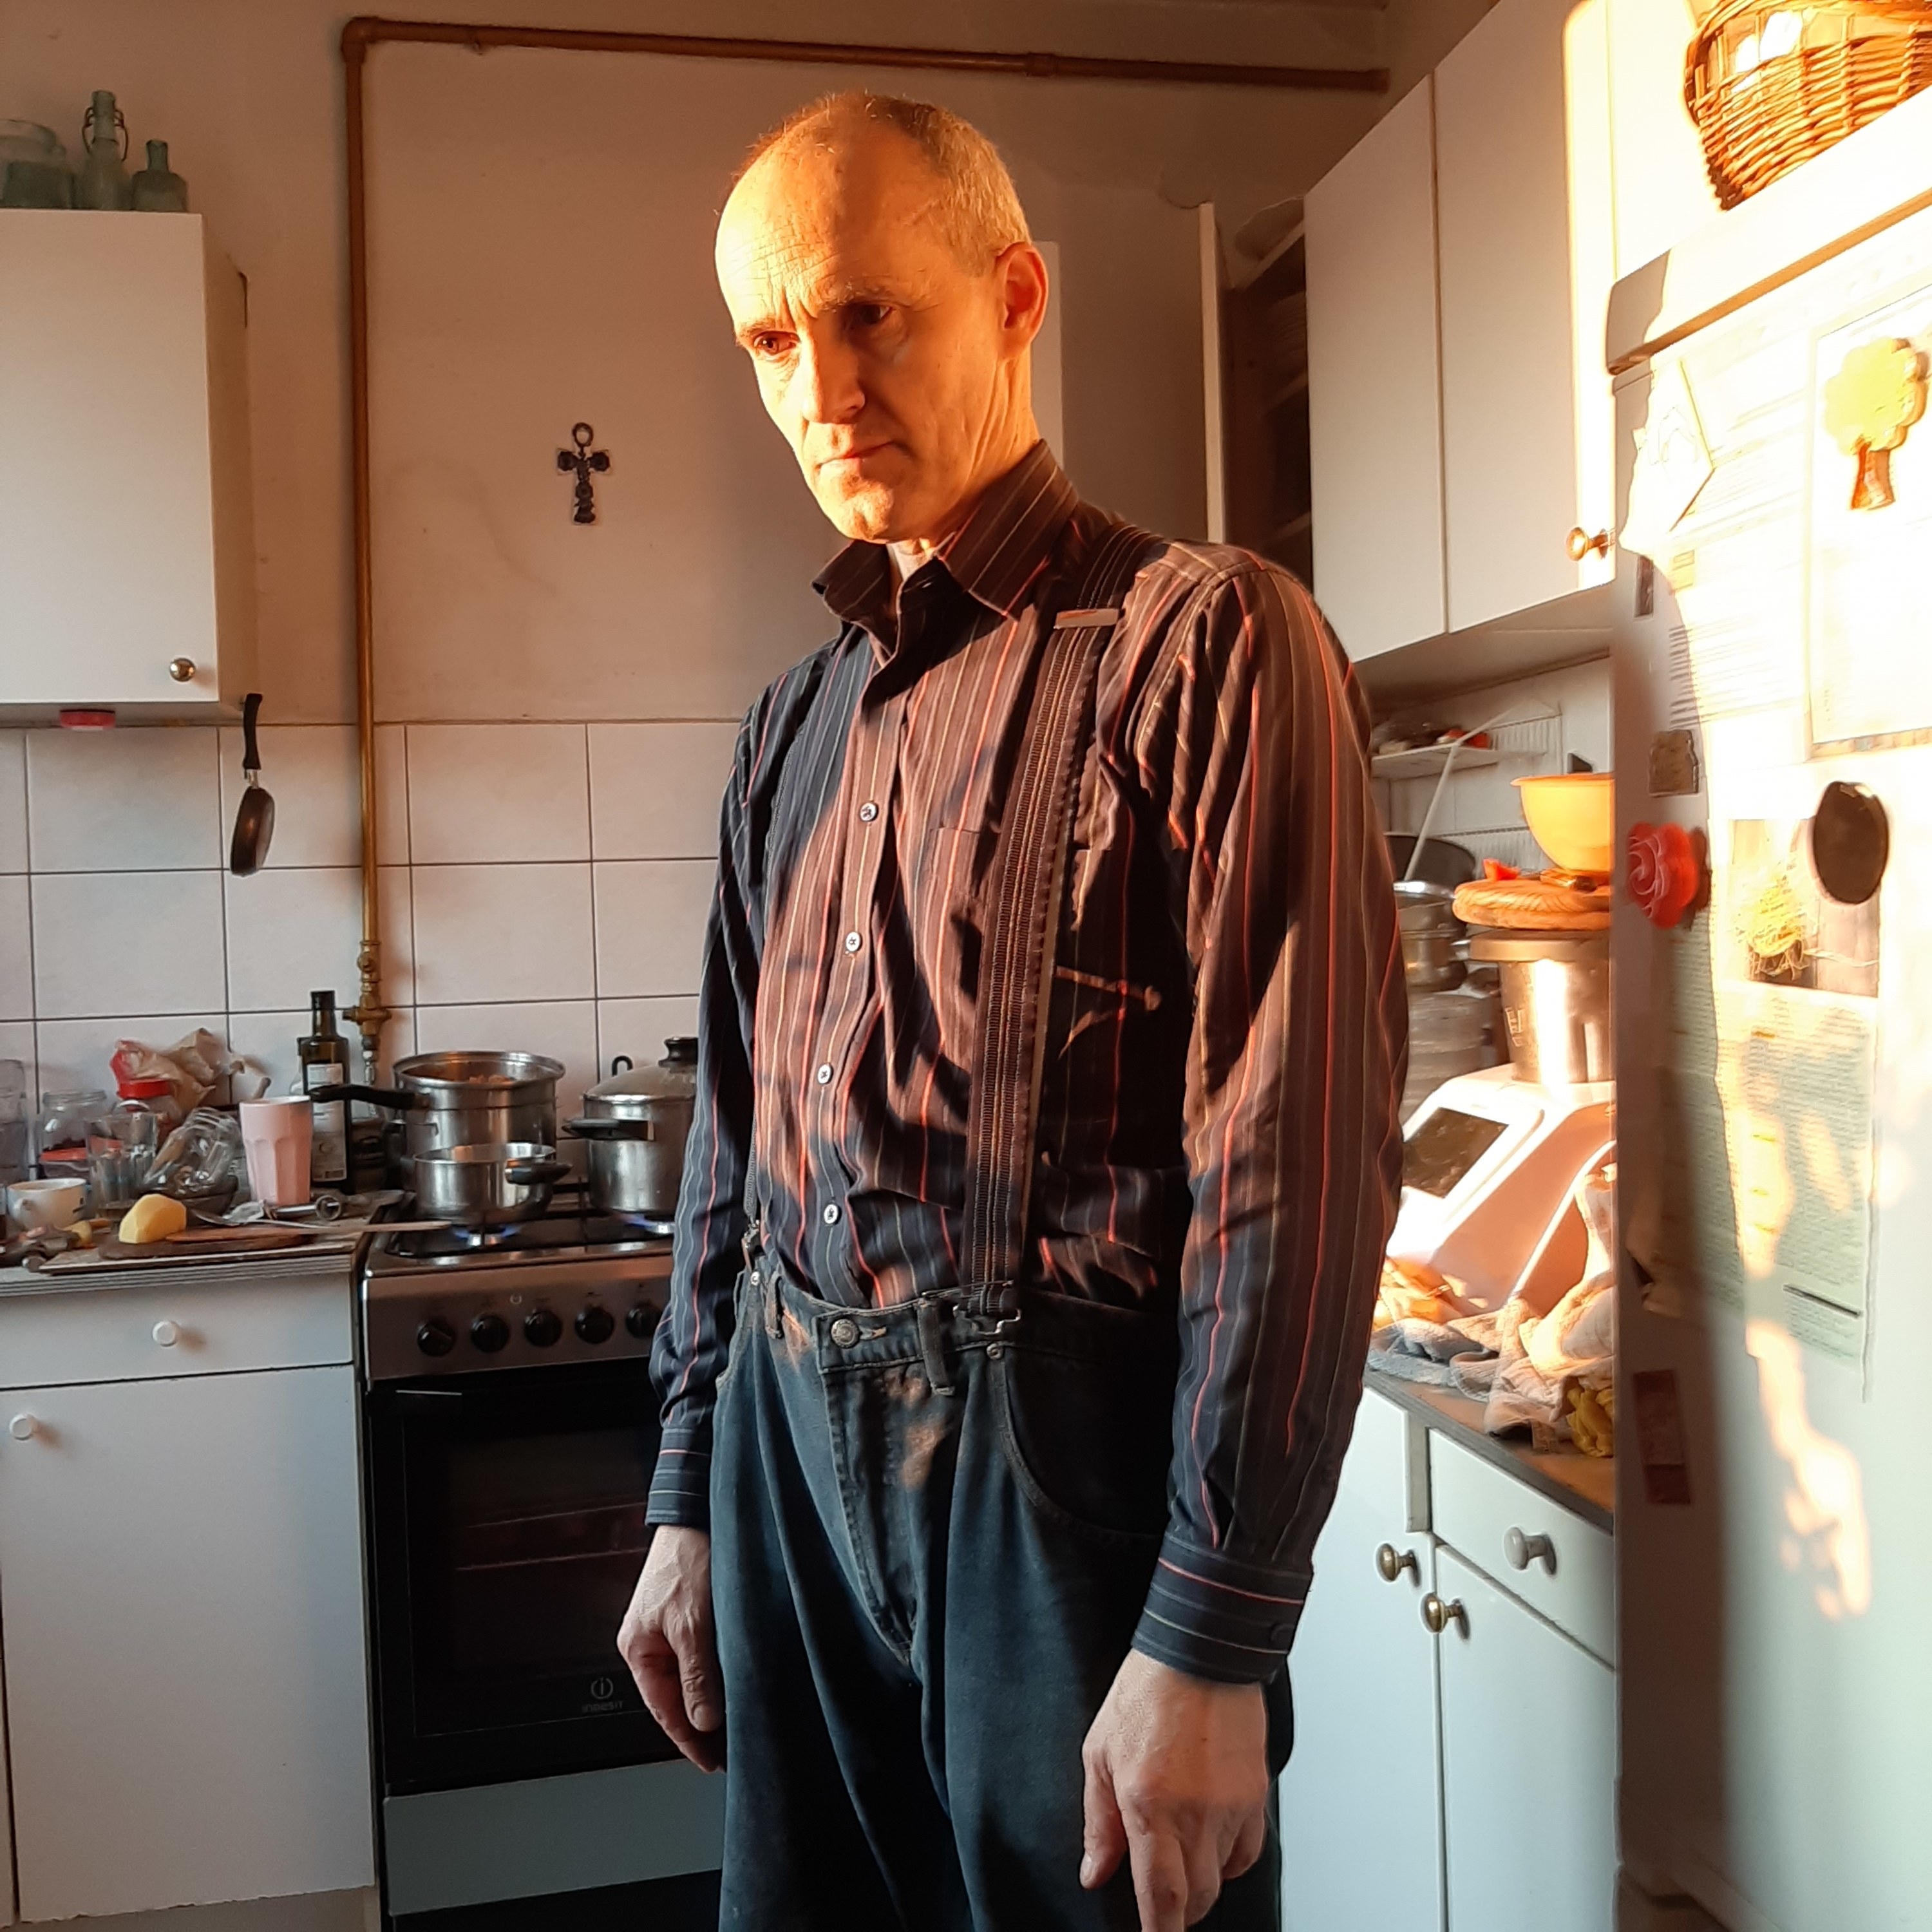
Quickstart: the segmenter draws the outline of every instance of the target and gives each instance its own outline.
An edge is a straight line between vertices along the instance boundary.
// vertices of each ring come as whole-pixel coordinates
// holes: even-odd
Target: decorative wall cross
[[[575,472],[573,522],[586,526],[597,521],[591,475],[609,471],[611,460],[608,452],[590,447],[594,439],[594,430],[590,423],[580,422],[574,425],[571,435],[574,448],[559,449],[556,463],[560,472]]]

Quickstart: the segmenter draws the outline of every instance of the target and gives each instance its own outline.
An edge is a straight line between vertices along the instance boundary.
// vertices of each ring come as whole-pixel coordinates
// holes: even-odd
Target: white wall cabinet
[[[1610,1627],[1610,1571],[1598,1562],[1606,1533],[1372,1390],[1364,1395],[1334,1508],[1317,1550],[1316,1579],[1291,1659],[1297,1736],[1279,1790],[1286,1932],[1610,1932],[1614,1883],[1615,1678],[1610,1666],[1551,1617],[1594,1634]],[[1520,1598],[1492,1529],[1505,1516],[1551,1541],[1549,1574],[1532,1558],[1544,1614]],[[1436,1634],[1424,1616],[1431,1596],[1449,1611]],[[1451,1534],[1482,1546],[1474,1552],[1451,1546]]]
[[[1344,647],[1357,659],[1439,633],[1445,628],[1432,82],[1426,80],[1398,104],[1307,196],[1304,216],[1307,265],[1310,455],[1313,478],[1314,590]]]
[[[1609,83],[1615,212],[1616,274],[1621,278],[1652,262],[1721,212],[1710,183],[1699,136],[1682,96],[1684,63],[1696,27],[1690,0],[1607,0]]]
[[[1316,1552],[1316,1577],[1293,1652],[1295,1750],[1280,1783],[1285,1932],[1439,1932],[1441,1868],[1436,1767],[1435,1646],[1418,1613],[1424,1594],[1434,1586],[1430,1538],[1408,1529],[1408,1426],[1404,1413],[1372,1394],[1363,1400],[1334,1508]]]
[[[341,1364],[235,1373],[178,1372],[158,1346],[142,1379],[12,1388],[0,1396],[0,1662],[4,1668],[19,1916],[26,1922],[350,1889],[373,1883],[370,1777],[355,1372]],[[111,1325],[118,1291],[0,1299],[0,1362],[15,1308],[59,1302],[75,1322]],[[173,1348],[190,1372],[197,1332],[184,1319]],[[226,1292],[272,1300],[274,1287]]]
[[[238,701],[254,670],[254,591],[242,279],[214,244],[200,216],[0,209],[0,718],[32,722],[65,706],[113,708],[129,719],[209,715]]]

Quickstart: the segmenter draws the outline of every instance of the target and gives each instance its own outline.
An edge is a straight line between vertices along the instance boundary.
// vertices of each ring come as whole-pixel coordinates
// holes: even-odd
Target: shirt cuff
[[[672,1426],[664,1431],[650,1486],[646,1520],[651,1527],[673,1526],[709,1531],[710,1526],[710,1452],[709,1424],[696,1427]]]
[[[1263,1682],[1281,1671],[1293,1639],[1310,1579],[1306,1573],[1276,1569],[1193,1546],[1170,1529],[1163,1544],[1133,1640],[1135,1649],[1190,1675],[1222,1683]]]

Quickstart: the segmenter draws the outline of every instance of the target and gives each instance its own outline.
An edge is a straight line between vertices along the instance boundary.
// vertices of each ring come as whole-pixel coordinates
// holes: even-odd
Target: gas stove
[[[667,1292],[672,1246],[668,1223],[632,1221],[591,1210],[583,1183],[560,1186],[546,1212],[516,1226],[478,1232],[446,1227],[373,1231],[360,1268],[364,1376],[369,1383],[647,1357]]]

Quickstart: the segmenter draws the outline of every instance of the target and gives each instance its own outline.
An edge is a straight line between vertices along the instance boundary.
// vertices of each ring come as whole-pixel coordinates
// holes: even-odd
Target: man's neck
[[[910,580],[923,565],[940,554],[967,524],[988,490],[1012,471],[1039,441],[1039,431],[1029,415],[1024,423],[1016,427],[1015,439],[1010,440],[1001,460],[987,465],[971,486],[932,532],[916,538],[891,542],[887,546],[898,581]]]

